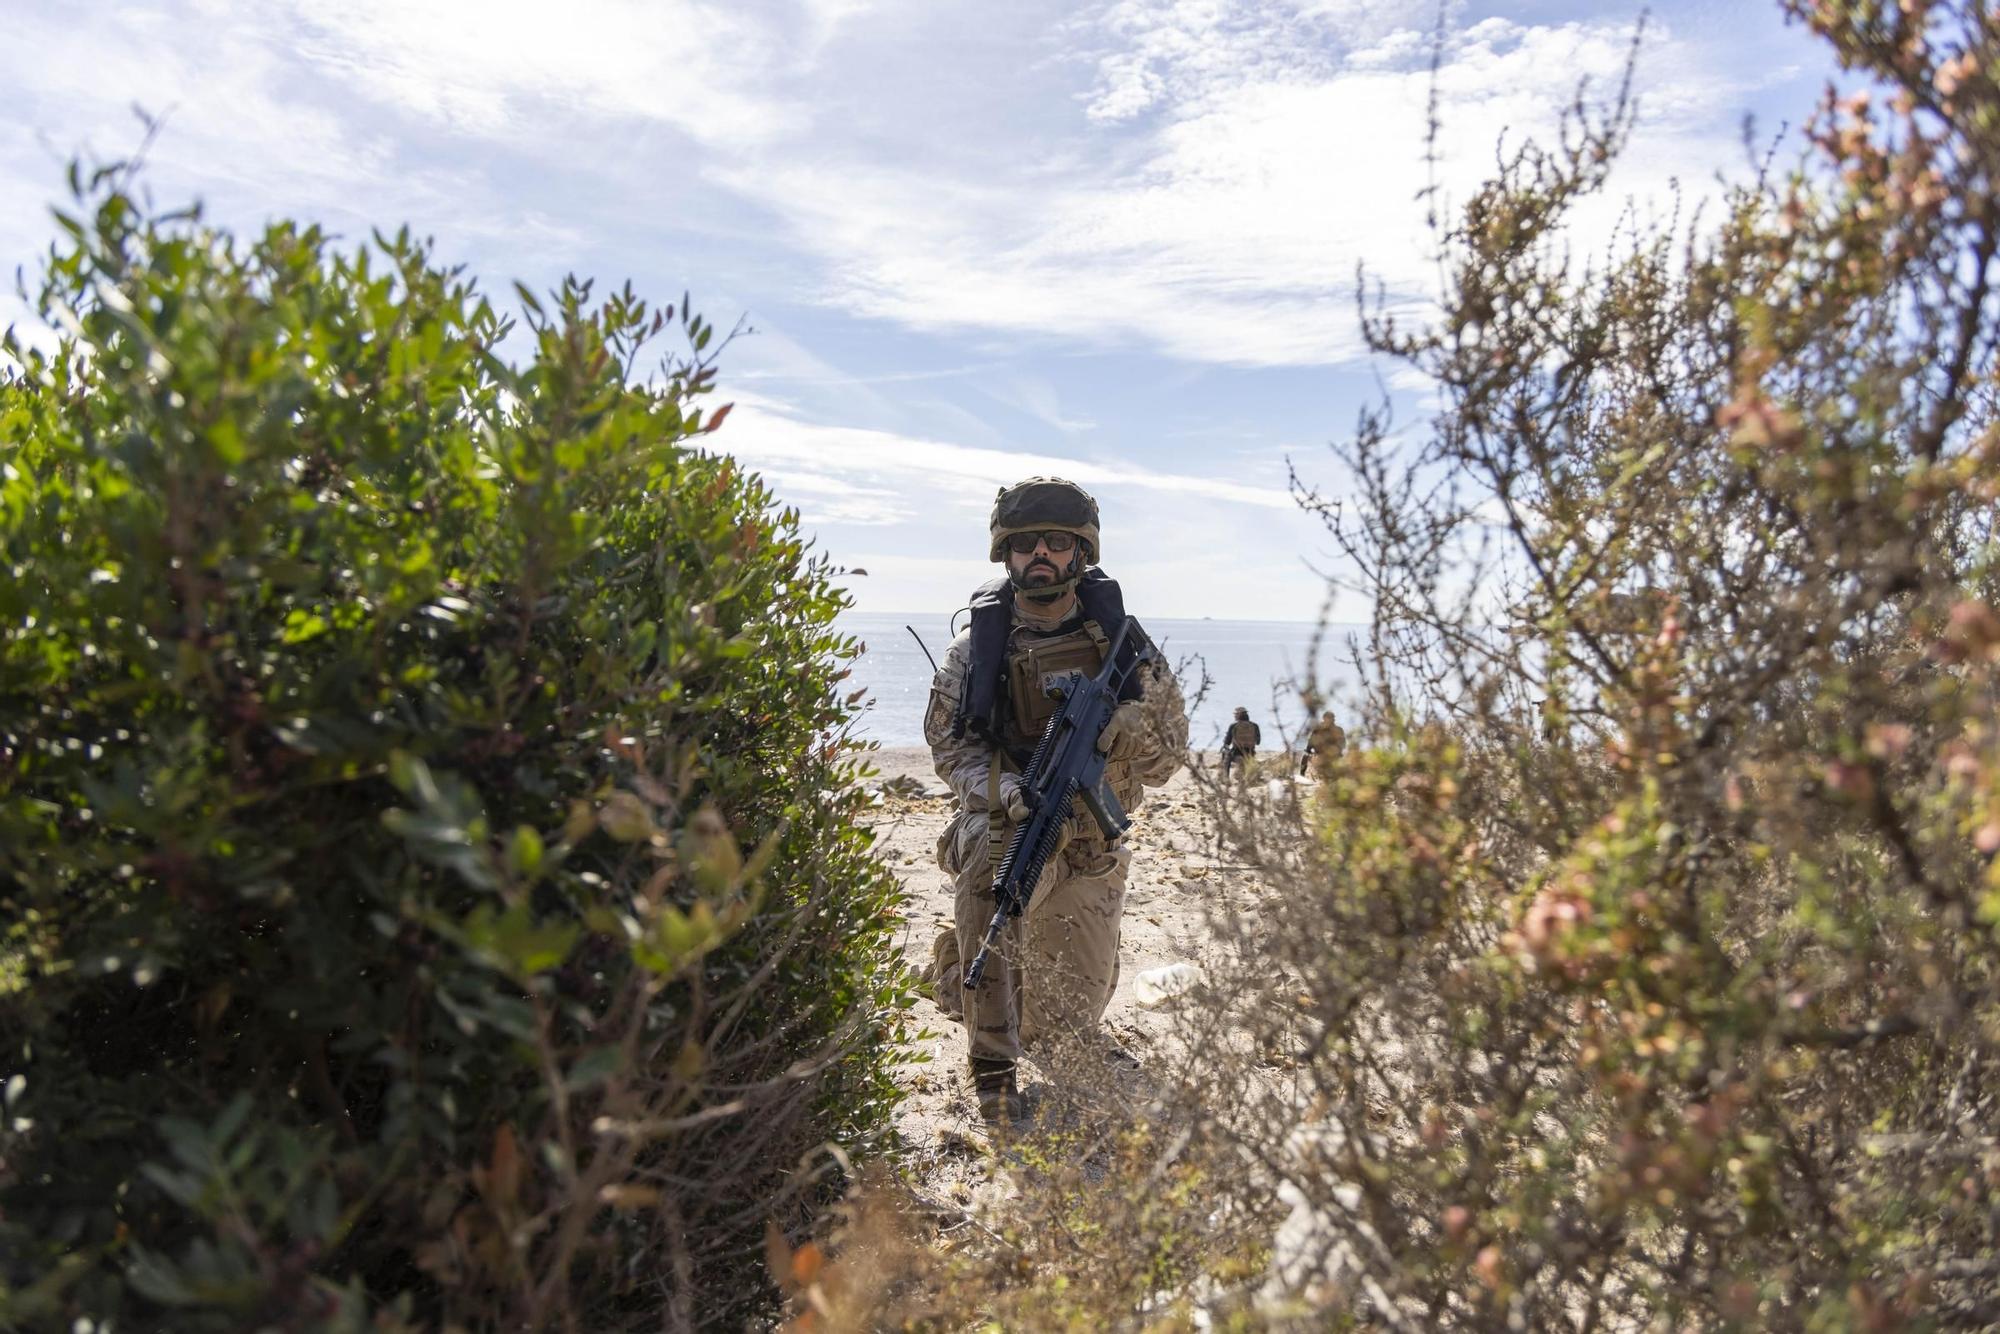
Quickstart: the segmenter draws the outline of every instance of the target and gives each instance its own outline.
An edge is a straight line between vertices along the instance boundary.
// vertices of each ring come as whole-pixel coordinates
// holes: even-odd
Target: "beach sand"
[[[1219,861],[1205,810],[1207,796],[1186,767],[1163,787],[1149,791],[1126,840],[1134,852],[1123,919],[1120,980],[1104,1022],[1112,1038],[1145,1063],[1172,1059],[1165,1046],[1169,1012],[1142,1008],[1133,999],[1134,978],[1149,969],[1180,962],[1213,963],[1218,946],[1206,927],[1205,908],[1224,904],[1240,915],[1256,913],[1257,886],[1250,872]],[[965,1034],[926,998],[918,1003],[917,1020],[925,1031],[903,1076],[910,1093],[899,1116],[899,1130],[911,1149],[911,1185],[943,1205],[964,1207],[998,1183],[979,1147],[984,1137],[969,1086]],[[882,853],[909,893],[903,947],[914,968],[928,962],[936,935],[952,923],[951,885],[935,861],[935,843],[955,809],[945,786],[932,769],[929,751],[915,748],[876,751],[872,787],[907,779],[922,784],[923,795],[884,792],[874,826]],[[1031,1052],[1022,1069],[1022,1084],[1032,1094],[1049,1086],[1048,1075]],[[1215,752],[1203,752],[1196,759],[1213,772]]]

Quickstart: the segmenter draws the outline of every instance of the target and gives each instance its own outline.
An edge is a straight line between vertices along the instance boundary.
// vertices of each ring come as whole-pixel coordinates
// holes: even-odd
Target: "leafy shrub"
[[[767,1223],[796,1224],[829,1170],[818,1145],[867,1143],[886,1126],[889,1057],[908,993],[891,942],[895,882],[871,855],[840,679],[855,647],[831,628],[843,598],[762,483],[697,444],[727,413],[699,407],[714,378],[713,328],[688,312],[568,281],[546,307],[523,290],[525,363],[501,359],[512,323],[406,233],[343,253],[316,228],[280,223],[245,243],[189,214],[148,216],[115,170],[86,180],[45,267],[38,308],[64,335],[0,379],[0,745],[0,1081],[0,1325],[109,1320],[124,1328],[629,1327],[733,1322],[769,1298],[760,1258]],[[673,326],[689,346],[639,383],[647,343]]]

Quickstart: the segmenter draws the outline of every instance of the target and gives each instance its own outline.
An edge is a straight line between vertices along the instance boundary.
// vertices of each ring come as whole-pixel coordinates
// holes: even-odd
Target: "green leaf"
[[[573,1091],[579,1091],[597,1086],[619,1070],[624,1062],[624,1051],[619,1047],[614,1045],[593,1049],[571,1065],[565,1079],[565,1085]]]
[[[514,831],[509,848],[509,863],[518,874],[531,879],[540,871],[544,856],[544,843],[540,834],[530,826],[520,825]]]
[[[243,442],[235,419],[225,416],[214,422],[207,431],[207,439],[221,461],[229,465],[241,464],[245,454]]]
[[[526,904],[516,904],[496,914],[490,904],[478,907],[462,924],[461,931],[466,942],[505,971],[526,979],[562,964],[582,932],[575,923],[560,922],[536,923]]]
[[[330,628],[328,622],[316,612],[295,609],[288,614],[285,620],[281,642],[290,645],[301,644],[317,638]]]

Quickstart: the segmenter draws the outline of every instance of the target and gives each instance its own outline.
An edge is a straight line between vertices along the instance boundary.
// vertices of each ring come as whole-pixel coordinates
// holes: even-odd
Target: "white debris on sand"
[[[1135,976],[1132,991],[1134,1002],[1144,1008],[1157,1008],[1188,992],[1200,983],[1202,975],[1198,966],[1184,961],[1142,971]]]

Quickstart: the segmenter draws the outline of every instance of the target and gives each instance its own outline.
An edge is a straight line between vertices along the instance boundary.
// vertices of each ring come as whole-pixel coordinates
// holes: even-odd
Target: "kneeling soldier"
[[[1232,768],[1240,764],[1247,770],[1246,762],[1261,742],[1261,730],[1255,722],[1251,721],[1246,707],[1239,706],[1234,709],[1234,719],[1225,734],[1225,746],[1223,755],[1222,772],[1226,777]]]
[[[1333,710],[1323,711],[1322,717],[1311,726],[1299,772],[1303,776],[1312,768],[1315,756],[1320,760],[1317,766],[1323,777],[1332,762],[1345,753],[1346,731],[1337,723]]]

